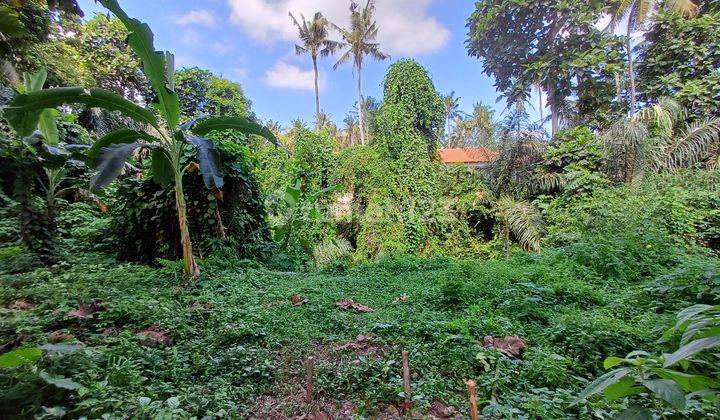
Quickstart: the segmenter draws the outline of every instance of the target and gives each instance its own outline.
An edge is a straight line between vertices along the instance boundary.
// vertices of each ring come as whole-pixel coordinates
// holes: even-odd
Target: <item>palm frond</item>
[[[503,222],[506,223],[510,231],[522,247],[527,250],[538,251],[541,249],[541,218],[539,212],[530,202],[523,200],[518,201],[508,196],[503,196],[498,201],[497,206],[498,214]]]
[[[695,17],[699,12],[699,7],[693,1],[689,0],[668,0],[665,6],[667,10],[671,10],[679,14],[683,17],[687,19]]]
[[[683,167],[692,166],[703,160],[712,160],[712,156],[708,156],[708,151],[720,146],[720,118],[715,118],[689,124],[680,134],[673,143],[672,147],[668,148],[665,158],[665,164],[668,169],[673,170]]]

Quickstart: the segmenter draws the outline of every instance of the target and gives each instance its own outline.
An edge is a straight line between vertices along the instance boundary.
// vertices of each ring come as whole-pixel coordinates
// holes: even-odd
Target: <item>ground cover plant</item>
[[[295,118],[287,127],[260,114],[244,88],[257,80],[240,67],[226,77],[200,67],[175,68],[175,56],[155,50],[154,15],[147,24],[127,15],[116,0],[97,1],[109,13],[83,19],[84,1],[19,0],[0,5],[0,418],[244,418],[261,419],[394,418],[643,419],[714,418],[720,417],[720,100],[716,92],[718,1],[569,2],[557,0],[477,0],[462,27],[467,52],[493,80],[505,110],[477,102],[463,113],[465,91],[442,94],[437,87],[460,81],[440,79],[433,61],[387,55],[399,46],[387,45],[388,12],[400,2],[349,1],[346,27],[331,10],[284,10],[286,1],[253,10],[281,17],[299,38],[294,51],[310,56],[313,68],[306,72],[280,60],[265,74],[266,85],[288,84],[274,76],[288,69],[314,91],[314,124]],[[227,59],[242,48],[226,39],[206,45],[214,31],[195,32],[221,22],[210,10],[196,9],[181,17],[168,12],[161,23],[183,33],[182,63],[194,47]],[[337,54],[335,68],[351,61],[355,86],[345,93],[358,98],[339,127],[319,103],[336,107],[338,90],[328,88],[324,58]],[[363,96],[362,78],[376,78],[384,61],[378,99]],[[226,2],[237,24],[247,2]],[[254,100],[265,100],[252,85]]]

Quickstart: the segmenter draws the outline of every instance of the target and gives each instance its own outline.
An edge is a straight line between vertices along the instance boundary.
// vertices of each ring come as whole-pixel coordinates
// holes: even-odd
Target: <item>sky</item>
[[[262,121],[275,120],[287,127],[296,117],[312,124],[315,111],[312,64],[309,56],[296,56],[294,48],[298,35],[287,13],[311,17],[318,10],[339,26],[347,26],[350,0],[121,0],[121,5],[129,15],[149,24],[155,35],[155,48],[175,53],[177,68],[197,66],[241,84],[246,95],[252,102],[252,109]],[[383,78],[392,63],[403,58],[414,58],[429,71],[438,92],[448,94],[453,91],[460,97],[460,110],[470,113],[474,102],[481,102],[497,109],[496,117],[500,119],[505,103],[495,103],[498,96],[491,78],[482,74],[482,62],[467,55],[464,44],[467,34],[466,21],[474,9],[474,2],[467,0],[376,0],[376,19],[379,27],[378,40],[383,51],[391,55],[391,59],[380,62],[367,57],[362,73],[363,95],[381,99]],[[321,108],[339,125],[355,103],[355,83],[351,64],[332,70],[339,55],[319,60]],[[79,0],[87,18],[107,11],[92,0]],[[333,38],[339,40],[339,35],[333,33]]]

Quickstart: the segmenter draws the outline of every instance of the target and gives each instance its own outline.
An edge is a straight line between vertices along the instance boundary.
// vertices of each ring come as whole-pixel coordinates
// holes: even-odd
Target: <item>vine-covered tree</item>
[[[205,115],[218,115],[240,117],[249,117],[251,104],[244,94],[240,84],[215,75],[210,71],[195,67],[181,69],[175,73],[175,91],[180,98],[181,108],[184,117],[189,118]]]

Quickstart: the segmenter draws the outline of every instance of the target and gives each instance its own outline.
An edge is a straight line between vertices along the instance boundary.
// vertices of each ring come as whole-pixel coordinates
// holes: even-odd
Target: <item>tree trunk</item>
[[[619,104],[622,102],[622,90],[621,83],[620,74],[616,72],[614,75],[615,79],[616,89],[616,94],[617,100]]]
[[[366,144],[365,126],[364,103],[362,95],[361,74],[361,65],[356,66],[357,74],[357,92],[358,110],[359,122],[360,142],[361,146]]]
[[[175,176],[175,194],[179,225],[185,273],[191,280],[199,277],[200,273],[199,269],[194,259],[190,234],[187,220],[186,209],[186,204],[183,191],[182,180],[182,174],[178,172]]]
[[[507,221],[505,221],[503,227],[503,248],[507,259],[508,257],[509,259],[510,251],[510,231],[509,226]]]
[[[629,115],[631,116],[634,114],[636,105],[636,91],[634,69],[633,57],[632,52],[632,41],[631,37],[632,33],[632,27],[628,24],[627,33],[627,42],[628,64],[628,72],[630,84],[630,104]]]
[[[542,95],[542,89],[540,85],[537,86],[537,87],[539,98],[539,105],[540,121],[541,127],[544,126],[544,113]]]
[[[316,128],[319,129],[320,117],[320,108],[319,91],[318,78],[317,57],[313,55],[312,60],[313,62],[314,76],[315,100],[316,104]]]
[[[548,93],[547,95],[547,99],[550,105],[551,119],[551,128],[553,138],[559,130],[559,116],[555,100],[554,90],[549,84],[547,88]]]

